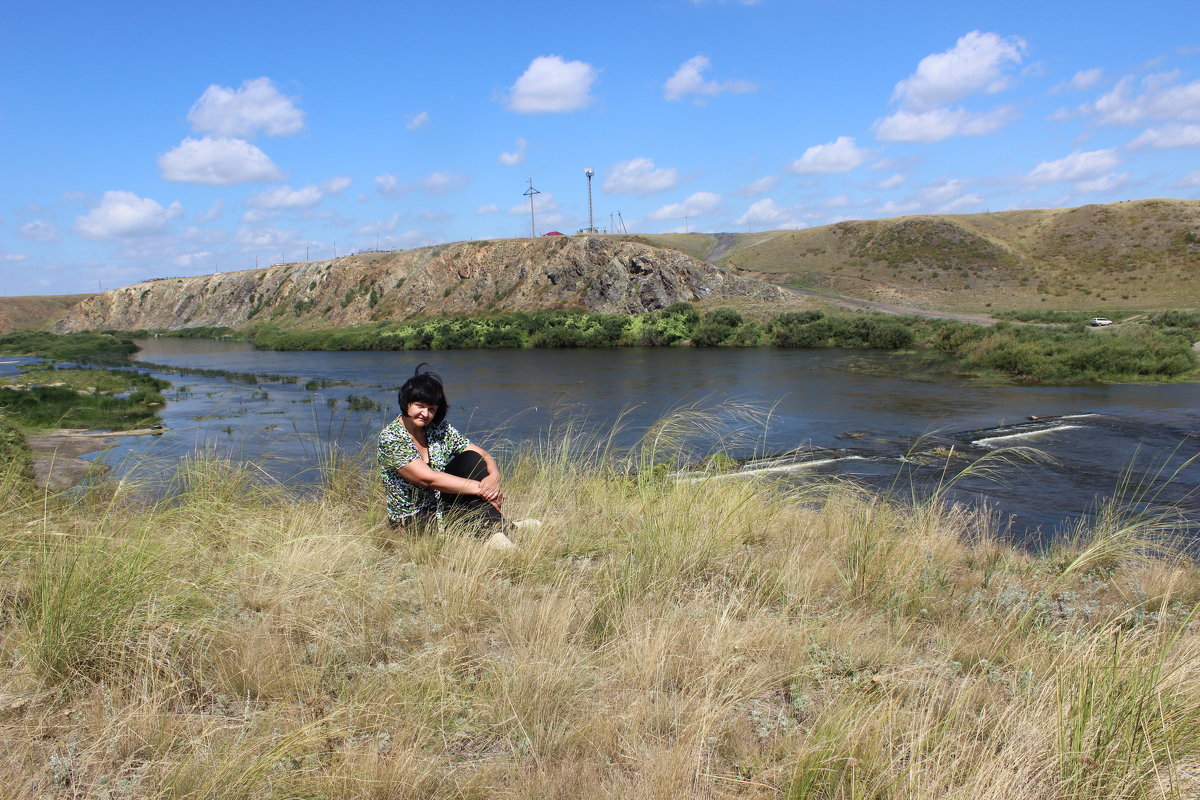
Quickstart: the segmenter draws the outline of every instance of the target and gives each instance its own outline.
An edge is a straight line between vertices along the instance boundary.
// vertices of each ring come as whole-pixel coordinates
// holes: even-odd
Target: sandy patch
[[[32,457],[35,480],[39,488],[59,491],[75,486],[95,471],[103,471],[107,467],[83,459],[78,456],[112,447],[122,437],[137,435],[159,435],[166,429],[142,429],[114,432],[96,432],[74,429],[62,429],[27,437],[28,444],[33,451]]]

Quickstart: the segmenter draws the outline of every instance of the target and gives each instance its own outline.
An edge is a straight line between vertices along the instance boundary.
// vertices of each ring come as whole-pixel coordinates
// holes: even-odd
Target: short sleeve
[[[392,471],[397,471],[419,457],[419,453],[413,441],[405,430],[402,435],[394,426],[387,426],[380,434],[378,444],[378,458],[382,468]]]

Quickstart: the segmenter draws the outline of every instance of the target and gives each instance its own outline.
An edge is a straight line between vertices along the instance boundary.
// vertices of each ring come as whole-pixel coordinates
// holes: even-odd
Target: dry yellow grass
[[[30,496],[1,481],[0,511],[0,785],[10,797],[181,798],[1139,798],[1189,796],[1188,767],[1200,754],[1195,605],[1200,598],[1200,570],[1184,556],[1147,555],[1146,526],[1117,526],[1038,558],[990,537],[988,521],[960,509],[910,509],[836,485],[797,494],[776,485],[728,480],[679,484],[660,471],[605,469],[552,448],[513,457],[509,485],[513,516],[539,516],[545,525],[520,533],[520,550],[496,554],[462,529],[424,538],[398,537],[382,524],[381,501],[365,466],[327,462],[323,490],[301,496],[259,482],[247,468],[202,460],[182,465],[171,498],[155,501],[134,486],[105,484],[81,496]]]

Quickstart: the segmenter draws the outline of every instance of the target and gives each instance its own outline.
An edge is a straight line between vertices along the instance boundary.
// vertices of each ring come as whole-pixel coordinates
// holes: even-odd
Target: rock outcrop
[[[330,261],[277,265],[270,268],[204,276],[152,280],[95,295],[77,304],[54,328],[60,332],[103,329],[178,328],[205,326],[243,327],[262,320],[290,326],[342,326],[413,316],[567,308],[600,312],[638,313],[660,309],[677,302],[740,297],[758,303],[782,300],[785,293],[761,282],[735,277],[677,251],[599,236],[565,237],[542,239],[465,242],[408,251],[360,254]]]

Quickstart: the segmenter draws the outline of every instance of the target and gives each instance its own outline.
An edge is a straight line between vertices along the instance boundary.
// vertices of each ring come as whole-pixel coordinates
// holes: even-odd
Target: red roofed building
[[[566,234],[556,231],[551,231],[542,235],[546,237],[553,236],[562,236]]]

